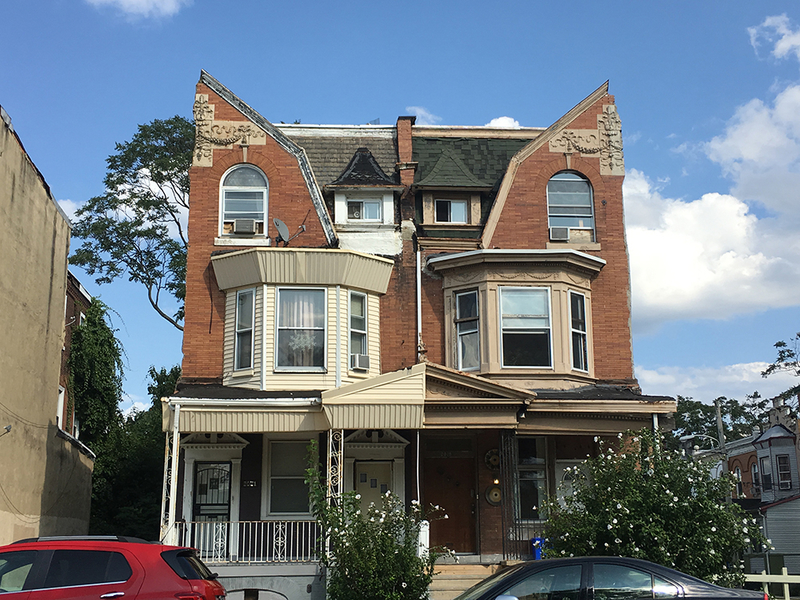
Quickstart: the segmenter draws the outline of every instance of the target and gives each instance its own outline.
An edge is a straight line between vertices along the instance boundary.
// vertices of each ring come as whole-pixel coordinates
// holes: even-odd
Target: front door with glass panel
[[[193,536],[194,544],[203,551],[204,557],[215,548],[221,550],[227,546],[227,524],[230,518],[231,463],[227,462],[214,463],[200,462],[196,464],[194,493],[193,518],[195,522]]]
[[[355,463],[355,490],[361,497],[362,510],[366,510],[372,502],[376,507],[380,507],[382,501],[381,496],[391,490],[391,482],[392,468],[391,463],[387,462],[365,461],[359,461]]]

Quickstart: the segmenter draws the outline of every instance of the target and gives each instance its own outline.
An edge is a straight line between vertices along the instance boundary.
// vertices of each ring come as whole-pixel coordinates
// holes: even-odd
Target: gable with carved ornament
[[[194,147],[193,166],[208,167],[213,166],[213,148],[232,148],[234,144],[238,143],[245,146],[266,144],[266,132],[248,121],[223,121],[214,119],[215,106],[208,103],[208,94],[197,94],[193,109],[193,113],[196,126],[195,149]]]
[[[549,142],[549,151],[555,153],[562,153],[566,155],[568,164],[570,155],[578,153],[585,156],[597,156],[600,160],[600,175],[624,175],[624,159],[622,147],[621,121],[614,105],[604,105],[602,114],[597,116],[597,130],[564,129]]]

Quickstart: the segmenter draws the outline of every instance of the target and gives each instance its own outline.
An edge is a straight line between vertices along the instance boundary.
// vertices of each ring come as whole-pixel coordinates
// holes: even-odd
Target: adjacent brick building
[[[319,441],[333,494],[356,489],[367,504],[389,489],[406,499],[443,505],[450,519],[433,523],[430,543],[449,546],[467,561],[490,563],[527,554],[546,517],[538,511],[543,496],[558,494],[566,469],[597,449],[595,437],[658,424],[676,409],[671,398],[643,396],[633,375],[630,324],[630,283],[622,204],[623,165],[621,127],[613,98],[604,84],[547,129],[416,126],[413,117],[399,117],[395,126],[274,125],[203,71],[195,93],[196,147],[192,169],[183,376],[176,395],[164,400],[164,426],[172,435],[162,528],[165,539],[198,545],[234,593],[257,598],[258,591],[324,597],[314,560],[315,529],[303,480],[305,447],[311,439]]]

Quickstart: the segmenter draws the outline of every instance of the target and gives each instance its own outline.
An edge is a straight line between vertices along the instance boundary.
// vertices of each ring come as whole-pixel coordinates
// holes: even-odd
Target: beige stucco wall
[[[0,434],[8,424],[12,429],[0,438],[0,545],[23,537],[51,534],[85,533],[88,529],[92,461],[65,438],[57,436],[56,417],[61,354],[63,343],[66,278],[70,231],[69,223],[51,196],[45,183],[5,120],[0,123],[0,221],[3,225],[0,245],[0,320]]]

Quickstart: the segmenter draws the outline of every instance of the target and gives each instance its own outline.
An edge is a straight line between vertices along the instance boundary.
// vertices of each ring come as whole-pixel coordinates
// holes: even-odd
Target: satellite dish
[[[279,235],[277,241],[276,239],[276,244],[283,241],[286,246],[290,240],[290,236],[288,228],[284,222],[277,218],[273,218],[273,223],[277,230]]]

